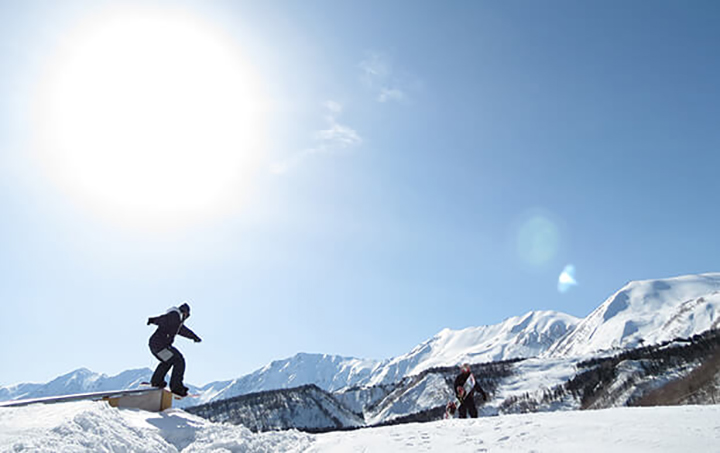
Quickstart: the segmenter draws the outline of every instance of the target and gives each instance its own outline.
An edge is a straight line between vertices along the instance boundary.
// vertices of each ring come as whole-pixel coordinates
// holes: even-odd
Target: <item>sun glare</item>
[[[41,89],[37,104],[40,158],[57,182],[104,217],[127,224],[161,226],[223,214],[237,206],[260,159],[263,146],[263,118],[267,110],[258,78],[232,39],[205,21],[183,12],[141,10],[105,13],[77,29],[60,47]]]

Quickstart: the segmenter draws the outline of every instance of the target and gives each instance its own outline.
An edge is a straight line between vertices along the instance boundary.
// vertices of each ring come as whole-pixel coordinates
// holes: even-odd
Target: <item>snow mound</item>
[[[114,452],[118,451],[147,452],[194,452],[217,451],[246,452],[302,451],[309,445],[310,439],[308,435],[294,431],[254,434],[244,427],[212,423],[178,409],[171,409],[161,413],[150,413],[145,411],[113,408],[106,404],[95,402],[78,402],[50,405],[34,405],[0,410],[0,452],[30,451],[35,452]]]

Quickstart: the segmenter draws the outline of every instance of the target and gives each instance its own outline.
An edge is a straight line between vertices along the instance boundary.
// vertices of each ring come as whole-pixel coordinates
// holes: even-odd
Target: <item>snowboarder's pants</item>
[[[185,360],[181,353],[172,346],[157,351],[151,350],[154,356],[160,361],[151,379],[151,383],[154,385],[162,384],[167,373],[172,367],[172,373],[170,383],[170,390],[182,388],[183,384],[185,368]]]
[[[470,397],[465,399],[458,409],[459,415],[458,413],[459,418],[466,418],[468,412],[471,418],[477,418],[478,415],[476,406],[472,395]]]

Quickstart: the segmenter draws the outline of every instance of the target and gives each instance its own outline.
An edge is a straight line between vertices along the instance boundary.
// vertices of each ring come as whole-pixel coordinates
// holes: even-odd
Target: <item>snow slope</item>
[[[364,420],[337,401],[333,396],[315,385],[311,384],[302,387],[264,392],[254,393],[199,406],[188,408],[187,411],[211,421],[231,423],[237,425],[242,425],[256,432],[293,428],[314,431],[360,427],[364,425]]]
[[[521,316],[511,317],[498,324],[486,326],[472,327],[457,331],[445,329],[429,340],[417,346],[409,353],[387,361],[375,370],[366,384],[370,385],[395,382],[406,376],[414,375],[433,367],[457,365],[465,362],[470,363],[491,362],[517,358],[534,357],[544,352],[579,323],[579,319],[569,315],[553,311],[534,311]]]
[[[604,410],[543,413],[489,417],[472,420],[452,420],[313,435],[292,431],[279,431],[256,434],[241,426],[212,423],[178,409],[171,409],[159,414],[135,410],[112,408],[105,403],[77,402],[0,409],[0,452],[32,451],[37,452],[173,452],[245,452],[336,453],[366,451],[399,453],[424,451],[483,452],[575,452],[591,453],[624,452],[656,452],[717,451],[720,444],[720,406],[689,406],[646,408],[617,408]]]
[[[410,424],[345,432],[336,432],[318,436],[306,453],[403,452],[508,452],[591,453],[696,452],[717,452],[720,438],[720,406],[684,406],[680,407],[636,408],[620,408],[592,411],[540,413],[480,418],[472,420],[451,420],[420,424]]]
[[[288,359],[274,361],[257,371],[234,380],[215,382],[199,388],[201,395],[197,403],[204,403],[262,391],[291,388],[310,384],[314,384],[326,391],[334,391],[343,387],[357,385],[366,381],[379,362],[324,354],[314,354],[300,353]]]
[[[572,332],[553,346],[544,354],[548,357],[567,357],[589,355],[594,353],[622,348],[629,348],[672,340],[679,337],[689,337],[720,325],[720,272],[711,274],[693,275],[667,279],[631,282],[609,298],[587,317],[580,322]]]

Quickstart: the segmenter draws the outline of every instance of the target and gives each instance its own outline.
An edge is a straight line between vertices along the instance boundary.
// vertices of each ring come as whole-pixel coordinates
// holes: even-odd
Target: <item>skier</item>
[[[160,361],[151,379],[152,387],[164,388],[167,384],[164,377],[172,367],[172,373],[170,381],[170,388],[172,392],[183,397],[188,395],[188,389],[183,383],[185,368],[185,360],[181,353],[172,345],[176,334],[194,340],[197,344],[202,340],[194,332],[184,325],[184,321],[190,316],[190,307],[186,301],[181,306],[170,308],[166,314],[155,317],[148,318],[147,325],[154,324],[159,326],[149,340],[149,346],[153,355]]]
[[[468,413],[473,418],[477,418],[478,414],[474,399],[474,395],[476,391],[481,395],[484,401],[488,401],[488,395],[475,380],[470,368],[469,364],[463,364],[460,368],[460,373],[456,378],[454,382],[454,391],[457,399],[460,403],[457,408],[459,418],[465,418]],[[455,402],[449,402],[447,409],[449,414],[454,413],[456,404]],[[467,379],[472,379],[475,383],[473,387],[466,391],[466,385]]]

